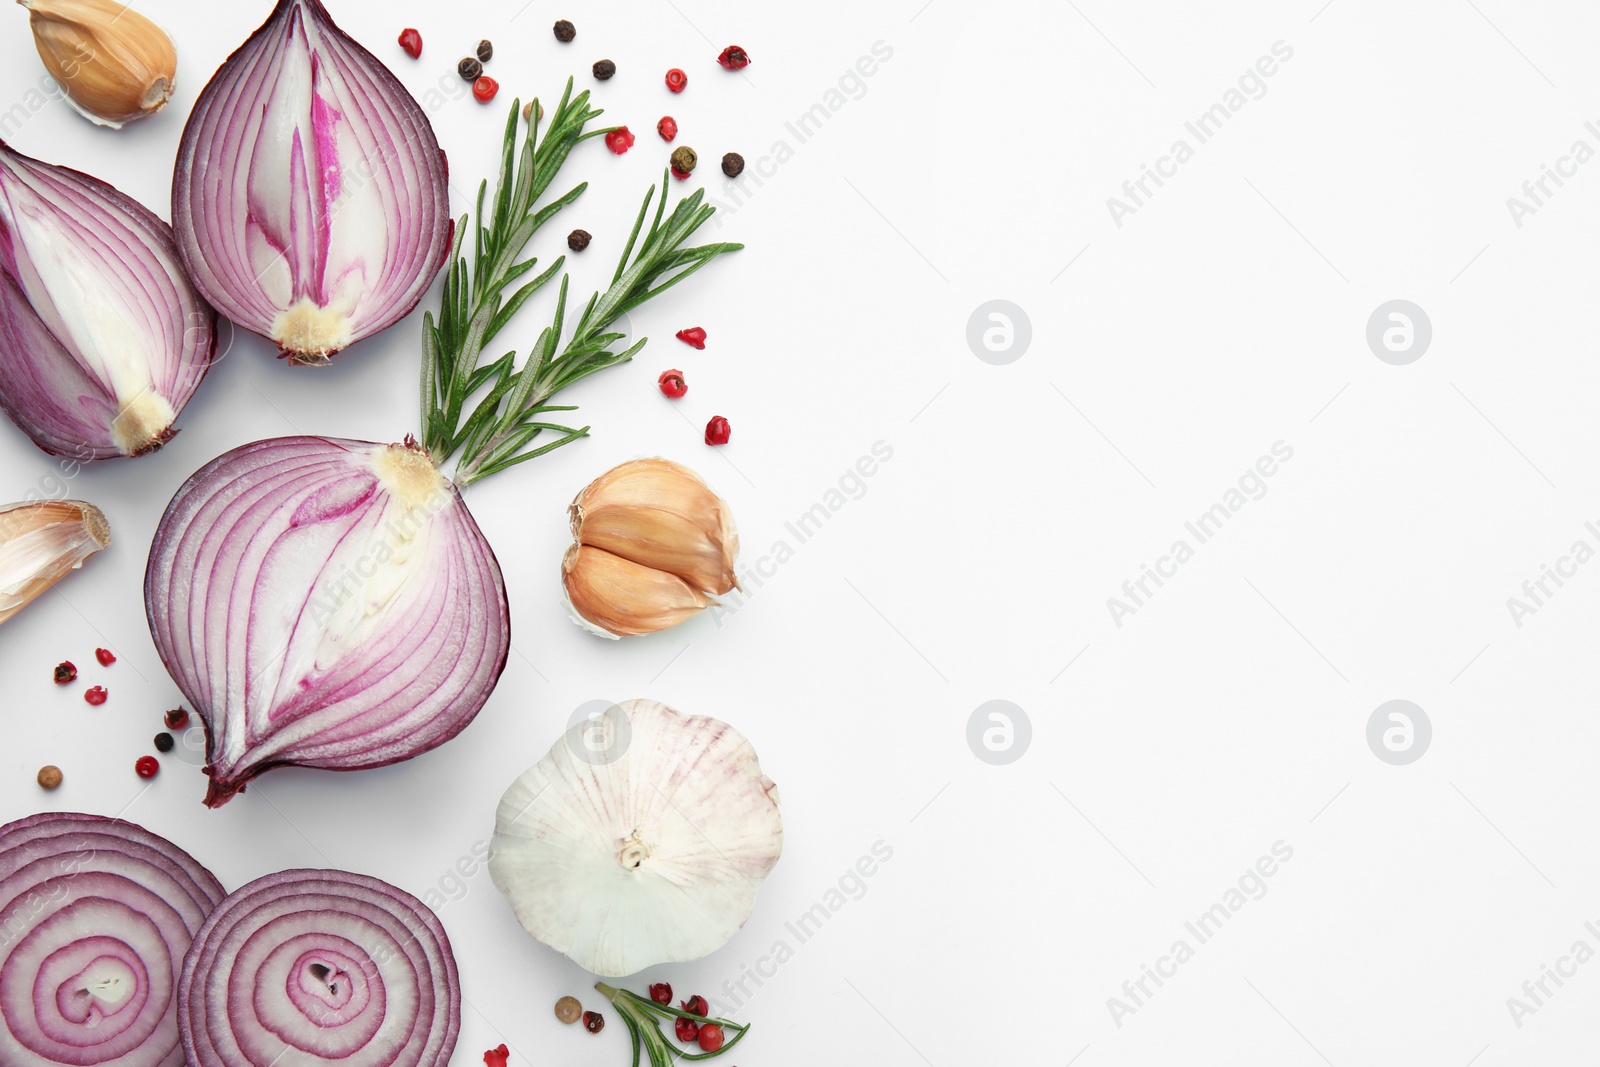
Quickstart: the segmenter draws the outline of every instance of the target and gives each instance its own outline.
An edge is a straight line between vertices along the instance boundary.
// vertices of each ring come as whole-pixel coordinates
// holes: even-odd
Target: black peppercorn
[[[730,152],[725,154],[722,160],[721,167],[724,174],[729,177],[737,177],[745,169],[745,160],[739,153]]]
[[[593,236],[587,231],[580,228],[572,230],[567,239],[569,249],[575,252],[580,252],[588,248]]]
[[[458,64],[458,74],[464,81],[473,82],[482,74],[482,65],[478,59],[471,57],[464,57]]]
[[[576,32],[574,24],[570,21],[563,19],[555,22],[553,29],[554,35],[559,42],[568,43],[575,39]]]
[[[154,745],[157,750],[162,753],[170,752],[174,748],[175,742],[172,734],[165,732],[161,732],[154,736]]]
[[[685,173],[693,173],[698,161],[696,152],[688,146],[681,146],[672,152],[670,159],[672,166]]]
[[[603,59],[593,64],[593,74],[596,79],[604,81],[610,79],[616,72],[616,66],[614,62],[608,59]]]
[[[493,55],[493,44],[487,39],[483,39],[478,44],[476,48],[476,56],[481,62],[486,63],[490,61]]]

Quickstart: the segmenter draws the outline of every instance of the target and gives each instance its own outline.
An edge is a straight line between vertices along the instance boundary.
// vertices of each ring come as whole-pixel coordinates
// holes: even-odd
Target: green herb
[[[670,1067],[676,1059],[701,1060],[712,1058],[732,1049],[748,1032],[750,1024],[739,1024],[726,1019],[703,1016],[676,1009],[624,989],[619,989],[598,981],[594,987],[609,999],[629,1029],[633,1044],[633,1067],[639,1067],[641,1046],[648,1055],[651,1067]],[[673,1021],[679,1018],[691,1020],[699,1024],[716,1024],[729,1035],[721,1049],[691,1053],[675,1047],[660,1030],[659,1020]]]
[[[553,317],[519,370],[514,349],[489,363],[481,363],[484,351],[527,300],[561,271],[565,257],[528,279],[538,259],[519,259],[535,232],[585,191],[587,182],[542,206],[538,203],[577,144],[611,131],[584,127],[604,112],[589,107],[589,91],[573,96],[571,78],[541,140],[537,100],[518,151],[519,103],[512,101],[494,198],[488,217],[484,209],[487,180],[479,188],[471,265],[462,252],[469,217],[459,219],[437,320],[430,311],[424,318],[422,387],[423,443],[437,466],[461,453],[453,480],[460,487],[588,435],[589,426],[575,428],[544,419],[548,414],[576,409],[547,402],[558,392],[590,375],[630,360],[647,339],[615,352],[625,334],[609,329],[618,318],[683,280],[717,256],[743,247],[729,242],[685,248],[686,243],[715,212],[698,190],[666,213],[668,174],[646,196],[609,288],[591,297],[565,343],[568,279],[563,275]],[[560,436],[540,444],[535,440],[547,431]],[[653,200],[657,207],[647,230],[645,224]]]

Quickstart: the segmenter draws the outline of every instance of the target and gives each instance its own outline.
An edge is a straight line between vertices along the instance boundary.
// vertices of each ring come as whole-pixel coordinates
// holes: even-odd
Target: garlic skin
[[[739,587],[734,568],[740,542],[730,509],[693,470],[660,457],[622,463],[593,481],[580,492],[568,508],[574,542],[563,559],[563,581],[568,602],[579,624],[603,637],[638,636],[680,624],[716,602],[714,598]]]
[[[79,568],[88,557],[110,545],[110,528],[101,510],[83,501],[65,500],[0,505],[0,624],[6,621],[70,572]]]
[[[579,723],[560,738],[543,760],[512,783],[499,804],[488,866],[494,884],[508,896],[518,920],[531,935],[602,977],[623,977],[657,964],[696,960],[725,945],[744,924],[754,908],[760,882],[770,873],[783,850],[778,788],[762,771],[753,747],[736,729],[714,718],[684,715],[655,700],[630,700],[606,713],[614,722],[611,747],[598,757],[581,738],[588,723]]]
[[[172,40],[159,26],[118,0],[17,0],[30,14],[30,23],[38,53],[48,73],[62,86],[72,107],[93,123],[116,129],[161,110],[173,94],[177,59]]]

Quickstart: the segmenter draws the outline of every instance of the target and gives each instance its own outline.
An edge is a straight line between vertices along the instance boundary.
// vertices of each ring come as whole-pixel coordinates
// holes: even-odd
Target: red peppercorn
[[[672,369],[663,372],[658,379],[658,387],[661,393],[670,399],[679,399],[687,393],[687,385],[680,370]],[[670,986],[667,986],[668,992],[666,1000],[659,1001],[663,1003],[671,1003]],[[656,987],[652,986],[652,997]]]
[[[177,730],[185,728],[189,721],[189,713],[182,707],[166,711],[163,720],[168,729]]]
[[[160,766],[158,761],[154,756],[146,755],[139,758],[135,764],[135,771],[140,778],[149,779],[154,778],[159,772]]]
[[[635,137],[626,126],[621,126],[605,134],[605,141],[608,148],[614,153],[620,155],[625,153],[635,144]]]
[[[103,666],[108,666],[116,662],[117,658],[110,650],[103,648],[97,648],[95,652],[97,661]]]
[[[675,1021],[675,1035],[680,1042],[687,1044],[696,1042],[699,1031],[699,1024],[691,1020],[678,1017]]]
[[[670,1006],[672,999],[672,989],[669,983],[653,983],[649,987],[650,998],[656,1003]]]
[[[510,1053],[506,1045],[502,1044],[495,1049],[487,1051],[483,1054],[484,1064],[488,1067],[507,1067]]]
[[[729,45],[718,55],[718,63],[725,69],[734,71],[743,69],[751,62],[750,57],[742,47],[735,45]]]
[[[99,706],[105,703],[108,697],[108,691],[102,686],[95,686],[85,691],[84,696],[84,700],[92,706]]]
[[[674,140],[678,132],[678,125],[672,116],[665,116],[657,123],[657,131],[663,140],[670,143]]]
[[[56,684],[61,685],[69,684],[77,678],[77,670],[74,664],[69,661],[63,661],[54,668],[53,677]]]
[[[499,87],[498,82],[490,76],[482,75],[474,81],[472,90],[474,98],[481,103],[488,103],[497,95]]]
[[[419,58],[422,50],[422,39],[420,33],[415,28],[405,28],[399,36],[398,42],[404,51],[413,59]]]
[[[707,1052],[714,1052],[720,1050],[724,1043],[725,1037],[723,1029],[720,1025],[713,1023],[707,1023],[700,1027],[697,1037],[700,1048]]]
[[[598,1012],[586,1010],[583,1014],[582,1019],[584,1027],[590,1034],[597,1034],[604,1028],[605,1022],[604,1017]]]
[[[676,337],[685,343],[698,350],[704,350],[707,337],[706,331],[698,326],[677,331]]]
[[[683,169],[673,164],[670,169],[672,176],[676,179],[681,181],[691,177],[690,172]]]
[[[665,82],[670,91],[674,93],[680,93],[686,88],[688,81],[686,73],[678,68],[672,68],[666,73]]]
[[[709,1007],[704,997],[699,995],[693,995],[686,1001],[679,1003],[682,1010],[694,1015],[704,1016],[708,1015]]]
[[[723,445],[729,442],[731,434],[731,427],[727,419],[721,416],[715,416],[706,424],[704,442],[709,445]]]

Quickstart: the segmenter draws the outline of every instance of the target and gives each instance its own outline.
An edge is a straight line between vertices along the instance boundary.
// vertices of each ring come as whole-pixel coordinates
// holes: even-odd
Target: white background
[[[665,160],[653,123],[670,110],[704,162],[694,181],[733,205],[714,162],[732,148],[751,161],[739,206],[706,232],[750,245],[634,317],[642,356],[573,390],[594,437],[470,489],[467,500],[507,571],[515,651],[493,700],[460,739],[415,762],[352,776],[277,770],[219,812],[203,809],[200,770],[171,755],[148,789],[131,771],[177,694],[152,650],[140,603],[145,550],[165,502],[192,470],[237,443],[300,431],[391,442],[416,427],[417,319],[359,345],[326,372],[281,366],[259,338],[240,336],[181,418],[182,434],[158,456],[84,470],[67,488],[110,514],[117,544],[5,627],[0,653],[6,721],[0,816],[53,807],[127,815],[195,852],[230,887],[285,866],[337,866],[381,876],[420,895],[443,885],[466,1001],[457,1065],[505,1040],[519,1063],[626,1063],[620,1022],[595,1039],[553,1021],[549,1005],[592,979],[525,935],[481,870],[456,888],[449,872],[490,834],[496,799],[588,701],[647,696],[731,721],[752,739],[785,801],[786,849],[745,932],[711,958],[638,977],[717,997],[880,840],[894,855],[738,1013],[756,1026],[734,1063],[1440,1064],[1556,1063],[1593,1052],[1600,963],[1589,963],[1517,1027],[1505,1003],[1600,921],[1592,635],[1600,621],[1600,564],[1584,568],[1518,628],[1505,603],[1600,518],[1594,320],[1600,163],[1590,163],[1519,229],[1505,203],[1600,119],[1599,13],[1580,3],[1322,1],[1229,4],[710,3],[636,4],[335,0],[334,15],[418,93],[451,87],[432,118],[450,157],[456,211],[494,164],[508,97],[546,94],[605,56],[620,70],[595,96],[640,141],[620,160],[591,141],[557,185],[593,185],[535,245],[548,258],[574,224],[596,235],[572,267],[577,293],[606,282],[636,203]],[[736,509],[751,566],[879,440],[894,457],[734,615],[611,646],[568,624],[556,596],[566,502],[589,478],[629,456],[658,452],[701,469]],[[166,113],[120,134],[97,130],[52,102],[11,136],[19,150],[107,177],[166,216],[171,163],[186,113],[211,70],[266,16],[266,5],[146,0],[180,48],[180,92]],[[1280,440],[1294,450],[1266,487],[1120,628],[1105,605]],[[1281,40],[1294,53],[1225,127],[1119,228],[1105,204]],[[1432,347],[1409,367],[1380,362],[1364,340],[1368,315],[1396,297],[1417,302],[1433,321]],[[967,719],[989,699],[1013,700],[1032,721],[1031,747],[1010,765],[988,766],[968,750]],[[1432,747],[1407,767],[1381,762],[1364,737],[1374,707],[1400,697],[1427,710]],[[973,309],[998,297],[1026,310],[1033,342],[1011,365],[981,362],[965,340]],[[1206,945],[1184,931],[1280,840],[1294,854]],[[1119,1026],[1106,1002],[1181,937],[1196,955]],[[803,145],[788,129],[881,41],[893,52]],[[0,497],[51,485],[53,462],[0,426]],[[502,99],[486,110],[464,95],[452,67],[481,35],[494,39]],[[41,73],[17,10],[0,55],[0,104],[22,100]],[[673,406],[652,385],[666,366],[685,370],[690,395]],[[733,444],[709,451],[698,430],[713,413],[732,420]],[[743,78],[711,62],[732,41],[756,57]],[[46,796],[31,781],[41,763],[61,764],[67,784]],[[83,672],[71,691],[50,684],[50,667],[70,656]],[[420,63],[392,43],[405,24],[426,38]],[[692,323],[712,336],[703,354],[671,338]],[[577,22],[578,41],[561,47],[548,31],[556,16]],[[661,85],[670,65],[691,74],[682,97]],[[90,710],[77,692],[99,681],[112,699]],[[526,349],[544,312],[529,309],[517,341]],[[97,669],[97,643],[122,659]]]

